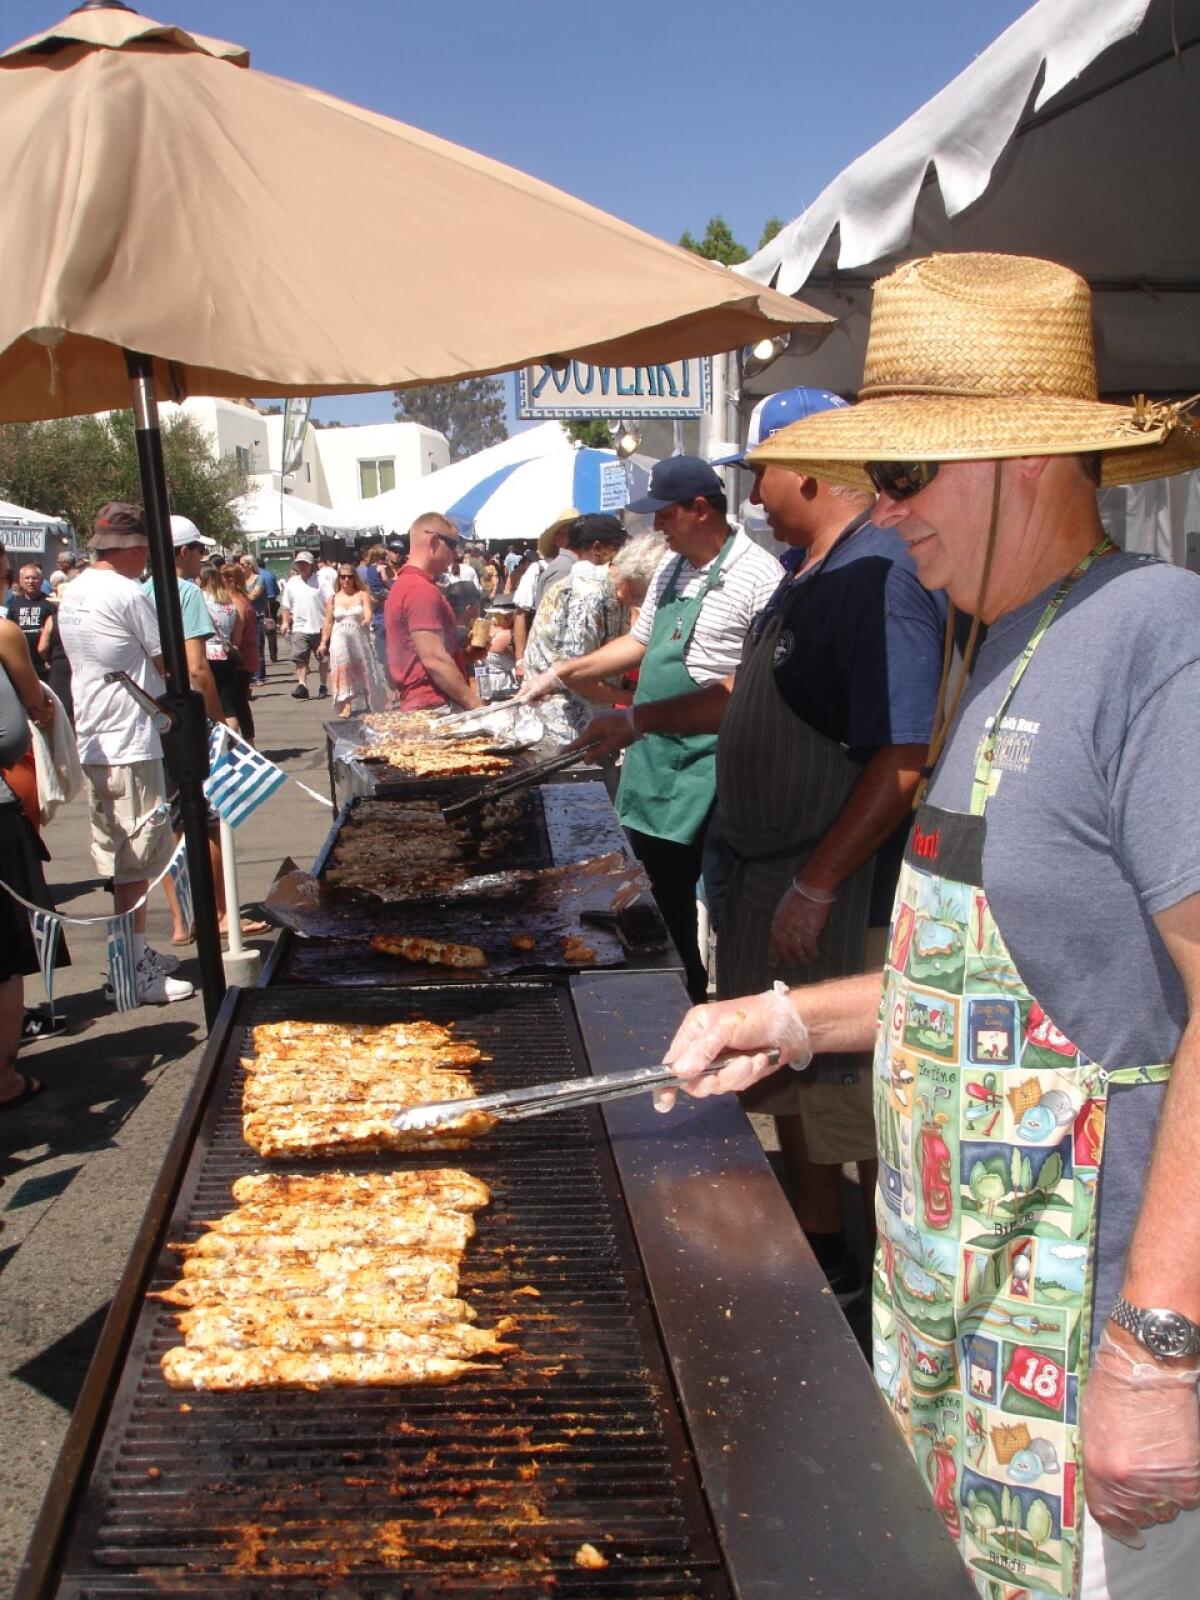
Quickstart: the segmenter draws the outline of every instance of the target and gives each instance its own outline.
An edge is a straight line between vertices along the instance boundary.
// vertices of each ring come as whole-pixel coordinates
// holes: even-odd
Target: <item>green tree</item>
[[[758,250],[763,248],[783,229],[784,221],[776,215],[772,215],[764,224],[758,243]]]
[[[63,515],[73,524],[80,544],[87,540],[98,508],[111,500],[142,501],[132,414],[123,410],[104,416],[84,416],[37,423],[19,423],[0,426],[0,497],[51,515]],[[162,441],[171,509],[192,519],[208,535],[227,545],[240,539],[240,528],[228,502],[248,489],[247,477],[233,458],[214,459],[209,434],[190,417],[176,412],[163,425]]]
[[[469,378],[457,383],[433,384],[394,391],[394,413],[397,420],[421,423],[443,433],[447,438],[451,460],[458,460],[507,438],[504,386],[498,378]]]
[[[750,252],[735,239],[728,225],[719,213],[709,218],[703,238],[697,241],[689,230],[685,231],[678,242],[683,248],[727,266],[735,266],[749,259]]]
[[[1049,1508],[1040,1497],[1035,1497],[1030,1505],[1026,1521],[1026,1529],[1039,1556],[1043,1545],[1049,1540],[1053,1530],[1053,1521]]]
[[[572,441],[588,447],[603,448],[611,448],[612,438],[605,420],[600,419],[588,419],[563,423],[567,433]]]

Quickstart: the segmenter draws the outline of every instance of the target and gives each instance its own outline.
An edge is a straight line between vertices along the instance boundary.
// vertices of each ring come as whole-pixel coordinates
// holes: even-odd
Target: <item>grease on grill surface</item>
[[[161,1594],[265,1600],[468,1600],[554,1596],[572,1600],[729,1600],[730,1591],[699,1495],[596,1112],[566,1112],[540,1123],[503,1124],[469,1159],[493,1195],[480,1235],[463,1261],[460,1291],[485,1327],[519,1311],[518,1350],[450,1387],[191,1393],[183,1406],[159,1375],[158,1360],[176,1337],[165,1307],[147,1306],[64,1567],[71,1600],[125,1600]],[[547,985],[423,990],[420,1005],[427,1016],[461,1019],[488,1056],[477,1069],[481,1094],[548,1080],[580,1069],[560,1004]],[[225,1053],[231,1092],[214,1110],[185,1187],[183,1237],[228,1207],[231,1183],[242,1174],[235,1199],[252,1204],[260,1185],[321,1184],[328,1170],[250,1177],[240,1131],[239,1038]],[[296,1013],[296,997],[268,991],[242,997],[239,1016],[256,1021]],[[405,996],[375,994],[354,999],[355,1015],[381,1020],[405,1015]],[[304,1015],[336,1015],[337,996],[308,995]],[[609,1565],[592,1571],[575,1565],[581,1545],[591,1544]],[[154,1281],[164,1288],[175,1274],[167,1260]]]

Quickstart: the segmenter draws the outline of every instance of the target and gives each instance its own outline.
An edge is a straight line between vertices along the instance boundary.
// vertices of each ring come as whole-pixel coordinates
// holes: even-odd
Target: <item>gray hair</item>
[[[865,504],[877,498],[873,490],[861,490],[848,485],[826,483],[824,486],[832,497]]]
[[[631,582],[645,593],[663,556],[668,552],[664,538],[656,533],[648,532],[632,538],[620,548],[610,564],[609,573],[613,585],[625,579]]]

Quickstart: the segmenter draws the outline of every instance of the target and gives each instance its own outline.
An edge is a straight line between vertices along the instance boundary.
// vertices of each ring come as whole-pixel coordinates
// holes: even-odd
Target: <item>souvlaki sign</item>
[[[710,358],[692,358],[682,361],[641,366],[604,366],[573,360],[561,366],[542,364],[524,369],[517,374],[517,414],[523,420],[565,420],[599,418],[628,419],[659,418],[677,420],[700,417],[708,408],[710,385]]]

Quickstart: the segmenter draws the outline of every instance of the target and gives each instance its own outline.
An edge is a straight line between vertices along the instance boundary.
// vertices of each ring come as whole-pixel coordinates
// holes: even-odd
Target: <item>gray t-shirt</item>
[[[31,739],[30,725],[20,698],[5,669],[0,665],[0,767],[12,767],[30,747]],[[0,801],[8,797],[0,795]]]
[[[1147,557],[1116,555],[1098,563],[1076,584],[1036,651],[1006,713],[995,764],[1002,775],[988,806],[982,874],[995,919],[1027,986],[1057,1026],[1086,1054],[1110,1069],[1171,1061],[1187,1018],[1186,993],[1151,918],[1200,889],[1200,578]],[[1004,695],[1016,661],[1054,588],[992,625],[928,796],[931,805],[967,812],[977,747]]]
[[[535,586],[533,601],[535,615],[548,588],[570,574],[577,557],[567,550],[563,550],[544,566]]]

